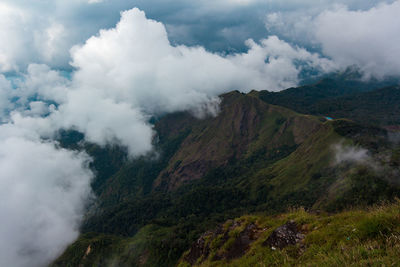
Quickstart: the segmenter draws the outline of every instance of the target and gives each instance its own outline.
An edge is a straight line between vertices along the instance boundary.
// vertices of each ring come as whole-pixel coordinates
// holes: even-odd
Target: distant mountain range
[[[400,83],[393,80],[377,81],[364,82],[354,78],[350,73],[348,73],[326,78],[314,84],[289,89],[279,92],[274,92],[262,91],[258,92],[259,98],[270,104],[284,106],[300,113],[327,116],[335,118],[348,118],[357,122],[382,126],[387,125],[396,125],[400,124],[399,108],[400,98]]]
[[[287,264],[294,264],[297,257],[305,257],[323,241],[313,237],[336,230],[324,221],[330,221],[340,229],[352,224],[360,215],[366,224],[375,222],[365,213],[350,212],[340,213],[351,208],[362,209],[382,201],[391,201],[400,196],[400,147],[397,142],[400,122],[400,86],[378,81],[364,83],[349,74],[324,79],[314,84],[288,89],[281,92],[255,91],[245,94],[236,91],[221,95],[221,110],[217,116],[197,119],[188,112],[169,114],[153,120],[157,135],[154,141],[155,153],[131,160],[123,148],[115,146],[102,147],[80,142],[83,137],[80,133],[69,131],[60,133],[60,146],[87,151],[93,158],[92,167],[97,174],[92,186],[98,200],[89,208],[80,238],[73,244],[54,262],[53,266],[154,266],[221,265],[252,266],[258,260],[273,265],[283,264],[282,257],[287,257]],[[272,230],[292,218],[306,241],[281,249],[274,260],[272,246],[261,246]],[[380,240],[389,237],[396,229],[388,225],[381,234],[369,234],[367,229],[362,237],[357,236],[359,243],[349,243],[346,248],[353,249],[357,244],[364,247],[373,242],[383,246]],[[338,253],[342,235],[338,234],[325,237],[332,247],[332,253]],[[314,258],[303,261],[307,265],[316,265],[325,263]],[[378,257],[376,263],[389,262],[391,258]],[[387,213],[393,212],[398,206],[386,206]],[[205,242],[200,250],[193,244]],[[386,222],[370,228],[386,227]],[[373,257],[372,252],[366,251],[366,257]],[[334,258],[328,251],[326,260]],[[293,213],[286,213],[288,209],[297,210]],[[316,226],[325,229],[318,232]],[[395,217],[387,215],[389,221]]]

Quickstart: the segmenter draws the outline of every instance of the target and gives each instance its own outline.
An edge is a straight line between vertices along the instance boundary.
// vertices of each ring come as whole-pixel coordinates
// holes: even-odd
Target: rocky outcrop
[[[229,260],[241,257],[246,253],[252,243],[259,238],[259,234],[263,231],[254,223],[248,223],[237,221],[228,221],[229,227],[220,226],[215,230],[206,232],[194,243],[189,251],[183,258],[184,261],[192,265],[203,262],[212,255],[211,261],[226,259]],[[242,229],[238,234],[232,235],[233,232],[238,231],[238,229]]]
[[[272,248],[273,249],[279,248],[280,249],[284,248],[290,245],[295,245],[299,243],[303,240],[305,236],[298,230],[298,226],[297,223],[291,220],[292,221],[290,221],[274,230],[271,234],[263,244],[264,246],[268,246]]]
[[[184,260],[192,265],[194,265],[201,257],[206,258],[207,258],[210,252],[210,248],[208,242],[207,244],[206,239],[215,234],[211,231],[209,231],[205,233],[194,243],[193,243],[188,253],[184,256]]]
[[[250,224],[246,226],[244,230],[239,234],[232,245],[227,252],[223,255],[222,256],[223,258],[232,259],[243,256],[250,246],[251,243],[256,240],[260,231],[260,230],[254,223],[250,223]]]

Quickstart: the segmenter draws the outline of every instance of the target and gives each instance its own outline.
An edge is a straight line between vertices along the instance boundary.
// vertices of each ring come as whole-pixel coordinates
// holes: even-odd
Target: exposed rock
[[[263,231],[253,223],[249,223],[235,238],[233,243],[225,250],[219,251],[230,238],[230,232],[243,225],[238,221],[229,221],[226,223],[231,224],[225,231],[221,225],[215,230],[206,232],[194,243],[188,253],[182,258],[191,265],[205,261],[209,256],[212,249],[219,252],[213,255],[212,261],[224,259],[229,260],[243,256],[249,248],[252,242],[254,242],[259,237],[259,233]],[[218,238],[221,240],[218,246],[211,249],[210,246],[213,240]]]
[[[263,244],[264,246],[268,246],[272,248],[277,248],[281,249],[286,247],[290,245],[295,245],[300,242],[304,239],[304,235],[298,230],[298,225],[292,220],[274,230],[272,233]]]
[[[192,246],[190,249],[188,254],[184,256],[184,260],[191,264],[192,265],[196,263],[200,257],[204,258],[208,257],[210,251],[209,244],[206,244],[206,238],[216,234],[215,233],[211,231],[207,231],[209,232],[204,233]]]
[[[225,258],[230,259],[240,257],[245,254],[245,253],[248,249],[250,246],[250,244],[258,238],[259,229],[254,223],[250,223],[239,235],[235,240],[233,244],[229,249],[224,256]]]

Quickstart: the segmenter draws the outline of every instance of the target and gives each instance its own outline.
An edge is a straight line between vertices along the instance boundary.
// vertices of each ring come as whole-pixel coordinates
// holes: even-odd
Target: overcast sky
[[[400,1],[338,0],[334,1],[296,0],[289,1],[277,0],[102,0],[1,0],[0,6],[0,266],[42,266],[54,259],[70,243],[78,236],[85,205],[91,197],[90,182],[94,177],[88,166],[90,159],[86,154],[60,149],[54,138],[59,129],[74,129],[84,133],[86,140],[101,145],[112,143],[125,146],[132,158],[152,151],[153,127],[148,122],[151,116],[177,111],[188,110],[200,118],[218,113],[220,100],[217,95],[233,90],[249,91],[253,89],[276,91],[298,85],[301,81],[301,73],[316,73],[323,74],[342,70],[349,66],[357,66],[365,78],[376,77],[399,76],[400,64]]]
[[[313,30],[306,24],[326,10],[337,10],[338,6],[345,5],[348,10],[368,10],[383,3],[390,3],[395,1],[363,0],[348,0],[324,1],[296,0],[288,1],[266,0],[164,0],[108,0],[98,1],[76,0],[43,0],[39,1],[3,0],[0,4],[0,38],[8,41],[0,43],[0,65],[5,70],[15,68],[15,64],[44,63],[57,67],[69,68],[69,49],[75,44],[83,43],[87,38],[98,33],[99,29],[114,27],[119,20],[121,11],[137,7],[146,12],[147,17],[161,22],[166,26],[171,44],[200,45],[209,50],[222,52],[245,51],[244,41],[251,38],[257,41],[270,35],[276,35],[283,39],[309,48],[318,46],[318,42],[312,38]],[[274,23],[270,18],[275,18]]]

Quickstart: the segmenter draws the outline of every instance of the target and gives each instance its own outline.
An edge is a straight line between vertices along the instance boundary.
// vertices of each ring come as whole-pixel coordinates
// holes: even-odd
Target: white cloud
[[[355,64],[359,66],[366,74],[371,74],[380,77],[387,75],[399,75],[400,65],[400,36],[399,32],[400,28],[400,0],[390,4],[382,4],[365,11],[351,11],[346,7],[343,6],[331,11],[325,11],[316,18],[315,23],[316,28],[315,33],[317,41],[321,43],[324,54],[332,57],[334,61],[344,66]]]
[[[35,133],[12,124],[2,124],[0,130],[0,266],[44,266],[60,254],[70,242],[78,236],[78,228],[83,215],[83,209],[90,192],[90,180],[92,175],[88,168],[88,157],[84,154],[78,153],[56,148],[54,142],[42,142]]]
[[[2,75],[0,73],[0,122],[10,122],[10,113],[20,112],[26,115],[47,115],[54,107],[55,103],[60,104],[66,101],[68,89],[70,85],[70,81],[60,75],[58,71],[51,70],[47,65],[30,64],[26,74],[22,74],[13,80],[14,87],[11,82]]]
[[[400,42],[400,25],[400,0],[395,1],[381,1],[378,5],[376,2],[370,3],[362,9],[348,7],[352,3],[343,3],[339,5],[340,1],[333,2],[322,9],[318,6],[306,11],[271,12],[267,14],[265,23],[268,31],[276,33],[294,42],[315,48],[320,48],[324,56],[330,57],[338,66],[345,67],[356,65],[365,73],[366,77],[373,75],[378,78],[386,76],[399,76],[400,62],[400,46],[396,45]]]
[[[224,56],[206,51],[203,47],[171,46],[164,25],[155,21],[146,19],[145,14],[137,9],[133,9],[122,13],[121,20],[115,29],[100,31],[100,35],[91,38],[82,46],[75,47],[72,51],[72,65],[78,69],[74,76],[75,87],[84,87],[91,88],[104,96],[114,98],[118,101],[127,101],[135,105],[147,104],[141,108],[150,113],[189,109],[208,99],[207,94],[213,96],[234,89],[240,89],[245,91],[255,88],[260,89],[279,90],[291,85],[295,85],[298,81],[299,68],[293,64],[293,60],[299,60],[325,71],[332,69],[331,62],[307,51],[290,45],[274,36],[264,39],[259,45],[250,39],[247,43],[249,49],[247,53]],[[279,70],[275,65],[282,66]]]
[[[66,32],[64,26],[48,16],[37,13],[32,9],[20,7],[11,3],[0,3],[0,41],[0,72],[25,70],[26,66],[31,63],[44,63],[51,64],[58,67],[67,65],[68,59],[68,47],[72,45],[70,38]]]
[[[269,33],[280,35],[279,36],[299,45],[304,45],[308,47],[314,47],[316,44],[315,35],[313,31],[314,25],[313,21],[317,15],[321,13],[321,8],[311,8],[306,10],[285,11],[285,12],[280,11],[272,12],[268,13],[265,18],[265,27]]]
[[[303,45],[301,38],[309,40],[309,35],[303,36],[304,30],[309,29],[304,22],[336,4],[346,4],[352,10],[360,9],[367,10],[379,3],[392,3],[394,0],[374,0],[370,1],[356,0],[315,1],[305,0],[298,1],[222,0],[214,1],[204,0],[198,1],[192,0],[186,1],[180,0],[174,1],[156,0],[140,1],[136,0],[132,1],[119,0],[109,1],[87,0],[50,0],[34,1],[14,0],[3,0],[0,6],[0,40],[7,40],[0,43],[0,71],[10,71],[17,70],[24,71],[30,63],[46,64],[53,68],[69,68],[68,63],[70,59],[68,51],[72,45],[83,42],[102,28],[110,28],[117,22],[119,11],[129,9],[135,6],[147,11],[151,17],[168,24],[172,34],[170,38],[174,43],[187,44],[200,44],[214,50],[223,51],[243,51],[243,41],[248,38],[260,39],[268,34],[262,26],[262,16],[266,13],[280,13],[284,16],[283,30],[273,30],[268,33],[284,37],[288,32],[294,35],[296,43]],[[296,27],[287,27],[291,24]],[[233,33],[239,31],[237,35]]]
[[[50,109],[48,105],[44,102],[40,101],[33,101],[29,103],[29,109],[25,110],[23,112],[25,116],[37,116],[41,117],[45,116],[50,113]]]
[[[350,145],[345,146],[343,143],[339,143],[341,144],[337,144],[333,147],[335,154],[335,163],[338,164],[346,162],[362,164],[366,164],[366,163],[371,161],[371,158],[367,149]]]
[[[144,13],[137,8],[121,13],[121,20],[114,29],[101,30],[99,35],[91,37],[84,45],[75,47],[71,50],[72,64],[77,70],[73,76],[72,86],[68,92],[67,99],[51,117],[65,128],[73,127],[85,133],[88,140],[101,144],[115,141],[126,145],[132,155],[142,154],[151,149],[152,130],[147,121],[150,116],[168,112],[197,109],[215,99],[219,94],[236,89],[247,91],[251,89],[260,89],[279,90],[297,84],[299,73],[302,67],[295,65],[293,61],[300,61],[304,64],[326,71],[333,69],[331,62],[301,48],[293,47],[274,36],[264,40],[259,45],[250,39],[247,43],[249,49],[247,53],[224,56],[214,53],[210,53],[201,47],[171,46],[164,24],[146,18]],[[216,112],[214,107],[211,112]]]
[[[28,18],[26,14],[21,10],[15,8],[9,5],[4,3],[0,3],[0,40],[2,40],[0,43],[0,72],[8,71],[17,69],[17,62],[20,58],[28,56],[26,50],[24,50],[24,46],[27,46],[29,42],[23,35],[26,33],[21,26],[25,24]]]
[[[71,91],[68,96],[68,102],[60,106],[49,118],[52,123],[49,127],[68,128],[73,128],[84,133],[87,141],[93,142],[101,145],[105,145],[111,143],[126,146],[129,150],[131,156],[135,156],[143,154],[150,151],[152,147],[151,143],[153,135],[152,126],[147,122],[149,118],[145,115],[137,108],[125,102],[119,102],[111,98],[104,97],[91,90],[83,89]]]
[[[35,46],[39,48],[38,51],[45,62],[52,62],[59,52],[60,47],[64,48],[65,39],[66,35],[65,29],[63,25],[53,22],[51,25],[42,31],[36,31],[34,34],[34,42]]]
[[[88,167],[89,158],[86,154],[73,152],[57,148],[55,142],[42,140],[40,135],[51,136],[58,127],[48,118],[41,117],[53,112],[56,108],[43,100],[57,101],[61,103],[65,100],[68,80],[60,76],[58,72],[50,70],[46,65],[30,65],[27,74],[14,81],[16,88],[4,76],[0,75],[0,191],[0,266],[44,266],[60,254],[78,235],[78,230],[84,211],[84,207],[90,194],[90,182],[92,175]]]
[[[310,53],[304,49],[292,46],[276,37],[272,36],[257,43],[251,40],[247,40],[248,52],[224,56],[206,51],[203,47],[171,46],[164,24],[146,18],[144,13],[137,8],[121,13],[121,19],[115,28],[100,31],[99,35],[91,37],[82,46],[76,46],[71,50],[72,64],[76,69],[70,81],[45,65],[31,64],[21,79],[15,81],[16,87],[12,92],[16,107],[10,119],[28,129],[34,129],[42,135],[51,137],[54,132],[61,128],[73,128],[85,133],[87,140],[102,145],[109,143],[117,143],[127,146],[132,157],[150,151],[153,133],[151,125],[147,122],[150,116],[176,111],[195,110],[195,115],[216,114],[216,97],[221,93],[237,89],[245,91],[256,89],[280,90],[297,84],[299,74],[305,66],[327,72],[334,68],[332,62]],[[36,115],[48,113],[49,117],[43,118]],[[45,103],[57,103],[46,108]]]
[[[27,69],[27,73],[22,75],[20,79],[16,79],[14,82],[17,87],[14,91],[14,95],[19,98],[19,103],[23,105],[30,101],[33,96],[37,97],[41,100],[46,100],[53,101],[60,104],[66,101],[68,89],[70,85],[70,81],[66,78],[62,76],[59,72],[51,69],[46,65],[40,64],[30,64]]]

